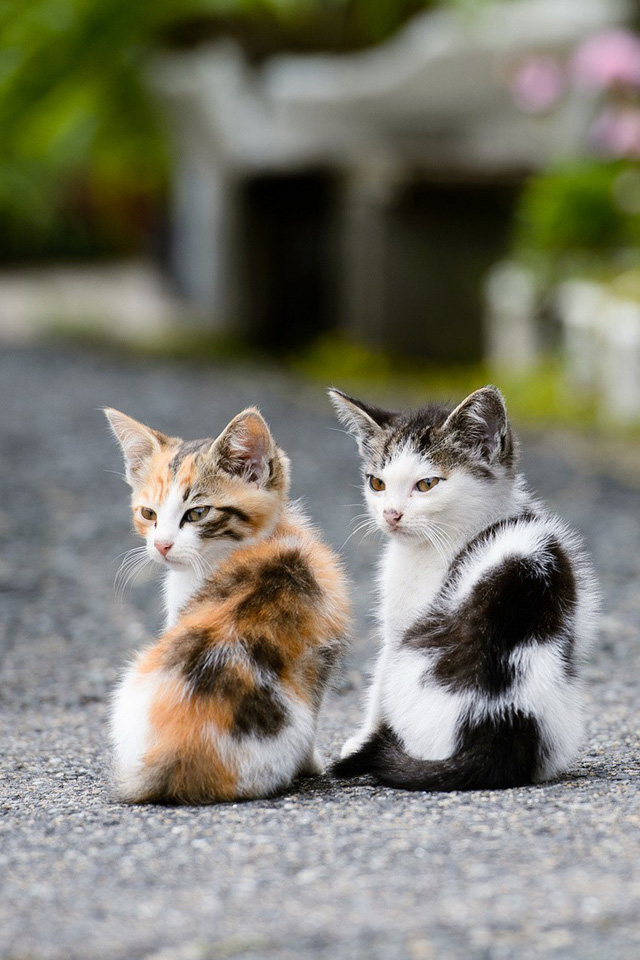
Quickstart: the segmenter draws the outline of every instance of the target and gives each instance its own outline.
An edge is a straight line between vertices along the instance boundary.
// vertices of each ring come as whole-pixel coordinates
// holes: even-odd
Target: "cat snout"
[[[392,528],[397,527],[403,515],[400,511],[393,509],[384,509],[383,514],[384,518]]]
[[[173,545],[173,542],[165,541],[154,541],[154,545],[159,552],[165,558]]]

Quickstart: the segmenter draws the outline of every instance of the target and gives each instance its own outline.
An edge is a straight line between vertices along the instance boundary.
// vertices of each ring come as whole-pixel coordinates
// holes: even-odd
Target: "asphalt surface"
[[[305,782],[279,799],[198,808],[124,807],[111,799],[105,729],[109,692],[128,654],[156,632],[161,618],[157,583],[141,580],[118,602],[113,589],[117,556],[133,544],[119,454],[98,408],[111,404],[166,431],[194,438],[213,434],[247,404],[258,403],[293,460],[294,495],[302,496],[330,542],[341,549],[360,511],[355,447],[336,425],[321,390],[272,371],[125,361],[80,351],[6,349],[0,357],[0,659],[0,956],[5,960],[273,960],[454,960],[546,957],[614,960],[640,957],[640,819],[638,765],[638,702],[640,698],[640,491],[615,478],[611,463],[584,457],[585,444],[554,436],[525,436],[525,466],[532,486],[582,532],[595,558],[605,595],[603,631],[588,668],[589,740],[571,773],[556,783],[508,791],[464,794],[408,794],[362,783],[345,787],[323,778]],[[371,590],[377,543],[354,536],[342,550],[354,585],[356,624],[354,649],[322,717],[321,748],[329,758],[358,722],[364,665],[372,655]]]

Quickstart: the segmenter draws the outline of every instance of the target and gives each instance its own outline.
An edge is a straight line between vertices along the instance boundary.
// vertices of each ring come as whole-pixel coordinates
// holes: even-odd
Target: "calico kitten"
[[[275,443],[262,416],[253,408],[236,416],[218,438],[188,442],[168,437],[112,409],[104,411],[123,450],[127,480],[131,487],[134,527],[145,541],[147,554],[166,570],[165,593],[168,628],[158,641],[141,652],[125,673],[114,698],[111,720],[118,796],[125,802],[199,803],[266,796],[286,788],[298,774],[318,772],[320,767],[314,744],[319,709],[331,670],[340,653],[348,614],[343,573],[333,552],[321,543],[298,507],[288,500],[289,460]]]
[[[593,573],[575,535],[531,497],[516,469],[517,447],[500,392],[489,385],[472,394],[454,410],[437,405],[406,414],[383,411],[332,389],[330,394],[339,418],[356,438],[362,458],[366,501],[374,522],[389,537],[379,570],[382,642],[363,728],[343,746],[342,758],[333,768],[335,776],[348,777],[371,773],[384,783],[408,789],[451,790],[510,787],[549,779],[566,770],[577,754],[583,731],[580,661],[594,634],[598,599]]]

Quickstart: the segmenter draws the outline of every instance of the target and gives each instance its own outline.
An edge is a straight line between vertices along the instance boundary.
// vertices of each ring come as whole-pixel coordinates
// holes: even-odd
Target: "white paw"
[[[357,752],[369,738],[373,730],[365,729],[360,731],[345,742],[341,749],[340,755],[342,759]]]

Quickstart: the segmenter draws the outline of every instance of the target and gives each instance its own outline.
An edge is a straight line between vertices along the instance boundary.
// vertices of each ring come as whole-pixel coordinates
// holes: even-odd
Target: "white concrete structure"
[[[485,287],[486,306],[485,331],[486,357],[497,370],[506,368],[524,370],[532,368],[539,358],[540,348],[536,318],[538,306],[538,293],[533,273],[514,261],[505,261],[497,264],[490,270]]]
[[[595,395],[599,413],[604,420],[620,423],[640,423],[640,301],[622,299],[597,283],[576,280],[566,282],[558,288],[557,297],[558,312],[562,326],[567,376],[578,389],[586,389]]]
[[[494,175],[535,169],[559,153],[567,155],[584,141],[590,105],[568,96],[557,110],[541,117],[518,111],[509,93],[510,75],[520,58],[530,52],[562,55],[589,33],[623,21],[629,8],[626,0],[512,0],[479,8],[472,16],[450,8],[418,16],[386,44],[354,55],[275,56],[257,71],[249,69],[238,46],[228,42],[163,57],[151,80],[169,107],[173,123],[176,158],[173,267],[184,293],[209,310],[224,328],[237,312],[236,267],[242,253],[237,249],[235,189],[242,179],[257,173],[296,171],[322,166],[344,173],[344,308],[346,324],[358,330],[365,321],[375,323],[375,302],[370,284],[381,256],[382,216],[406,170],[480,172]]]
[[[183,318],[185,323],[194,324],[198,318],[185,304],[176,299],[156,265],[147,261],[88,265],[35,267],[3,271],[0,275],[0,342],[21,343],[36,340],[40,335],[57,329],[80,330],[138,344],[156,340],[160,334],[175,332],[177,319]]]

